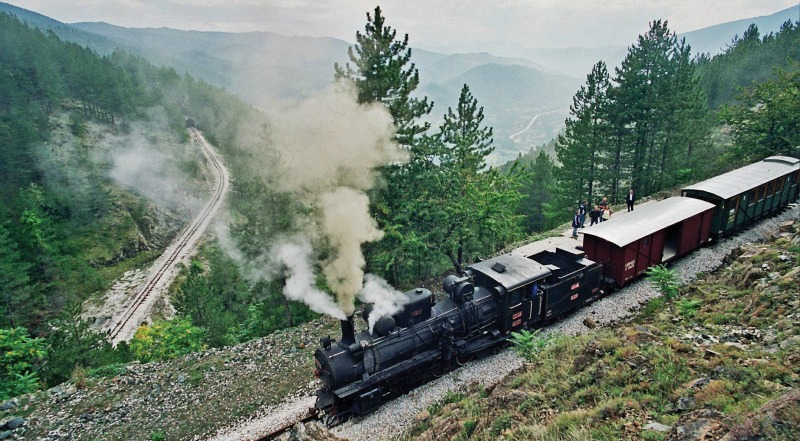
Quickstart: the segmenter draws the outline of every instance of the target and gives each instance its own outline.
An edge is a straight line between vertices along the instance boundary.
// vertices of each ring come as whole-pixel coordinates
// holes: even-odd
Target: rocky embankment
[[[283,401],[294,402],[298,397],[312,394],[315,387],[313,373],[313,350],[322,335],[336,335],[338,324],[323,320],[277,332],[268,337],[229,348],[209,350],[166,362],[112,366],[101,371],[89,372],[59,387],[18,398],[2,405],[0,413],[0,424],[18,419],[18,426],[6,432],[0,431],[0,439],[53,440],[138,440],[161,439],[174,440],[209,439],[218,431],[269,412]]]

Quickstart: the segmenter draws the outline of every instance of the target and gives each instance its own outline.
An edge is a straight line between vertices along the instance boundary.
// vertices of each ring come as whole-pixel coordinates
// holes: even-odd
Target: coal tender
[[[388,400],[455,368],[473,358],[493,352],[504,345],[512,332],[539,326],[599,297],[604,292],[601,286],[602,266],[588,259],[579,251],[557,249],[528,256],[507,254],[471,265],[462,276],[451,275],[444,280],[443,288],[448,297],[437,302],[429,290],[420,288],[403,293],[407,301],[403,310],[394,315],[381,317],[375,322],[371,333],[368,328],[356,334],[354,317],[341,321],[342,335],[340,342],[324,337],[315,353],[315,373],[323,385],[317,392],[316,407],[331,425],[372,411]],[[365,322],[370,311],[365,309]]]

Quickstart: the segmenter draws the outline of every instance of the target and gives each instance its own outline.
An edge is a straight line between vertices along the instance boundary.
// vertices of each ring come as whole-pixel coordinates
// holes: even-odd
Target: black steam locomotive
[[[365,330],[356,335],[353,318],[341,322],[342,339],[337,342],[325,337],[315,353],[316,374],[323,385],[317,394],[316,408],[335,423],[370,412],[386,401],[443,373],[454,369],[471,358],[495,351],[516,331],[548,322],[603,295],[601,280],[602,266],[586,258],[582,251],[558,249],[554,251],[542,251],[528,257],[515,254],[506,254],[471,265],[462,277],[451,275],[444,280],[443,287],[449,297],[435,303],[431,291],[420,288],[404,293],[408,301],[404,309],[395,315],[381,317],[375,324],[371,333]]]

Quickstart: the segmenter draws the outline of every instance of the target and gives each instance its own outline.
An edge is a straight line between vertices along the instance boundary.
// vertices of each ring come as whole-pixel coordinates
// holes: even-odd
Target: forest
[[[87,49],[30,28],[10,16],[0,15],[0,204],[0,379],[0,400],[131,362],[165,359],[202,348],[236,344],[315,317],[307,307],[282,296],[282,280],[252,279],[240,262],[255,260],[281,237],[298,230],[299,215],[319,208],[306,204],[293,192],[276,190],[258,169],[277,162],[268,117],[221,90],[121,51],[104,58]],[[483,109],[467,84],[462,87],[457,106],[446,111],[438,128],[425,122],[433,103],[414,93],[420,82],[406,34],[401,38],[376,7],[349,52],[349,64],[332,66],[331,78],[353,81],[360,103],[381,103],[390,113],[396,130],[395,141],[410,154],[408,162],[389,165],[379,170],[382,184],[369,191],[370,212],[385,235],[364,247],[367,272],[377,274],[401,289],[447,272],[460,272],[467,265],[568,222],[579,201],[606,198],[618,204],[630,188],[647,197],[772,154],[800,156],[800,23],[786,22],[777,33],[763,36],[752,25],[719,56],[692,56],[691,49],[661,20],[652,21],[649,31],[632,43],[622,64],[612,70],[599,60],[575,95],[563,133],[553,141],[554,155],[548,156],[542,146],[531,146],[531,153],[499,168],[489,168],[485,160],[492,151],[492,129],[484,124]],[[162,128],[151,136],[186,141],[185,118],[191,116],[221,153],[234,178],[230,200],[230,238],[242,255],[232,259],[221,239],[207,243],[171,290],[177,319],[142,327],[133,342],[112,347],[81,313],[83,302],[103,292],[126,271],[150,263],[175,233],[185,213],[164,211],[139,193],[118,187],[109,177],[110,163],[99,159],[98,130],[124,137],[141,120]],[[153,218],[178,218],[172,229],[156,232]],[[200,179],[202,172],[185,156],[182,165],[189,176]],[[328,283],[318,270],[317,286],[325,291]],[[323,256],[330,249],[322,242],[315,251]],[[62,150],[71,156],[57,161]]]

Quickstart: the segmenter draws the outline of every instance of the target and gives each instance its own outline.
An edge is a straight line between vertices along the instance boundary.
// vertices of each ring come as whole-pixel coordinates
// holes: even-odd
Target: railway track
[[[273,430],[267,434],[257,439],[257,441],[268,441],[277,439],[280,436],[288,432],[300,423],[305,423],[317,419],[318,413],[316,409],[310,409],[306,414],[295,419]]]
[[[161,290],[169,286],[177,273],[175,263],[180,262],[189,255],[207,227],[209,222],[221,205],[228,190],[228,173],[213,150],[207,143],[199,131],[194,128],[188,128],[200,145],[203,153],[217,177],[217,183],[211,197],[202,210],[182,232],[155,263],[145,284],[137,293],[132,302],[119,319],[115,321],[109,332],[109,338],[113,344],[130,340],[138,326],[145,317],[160,294]]]

